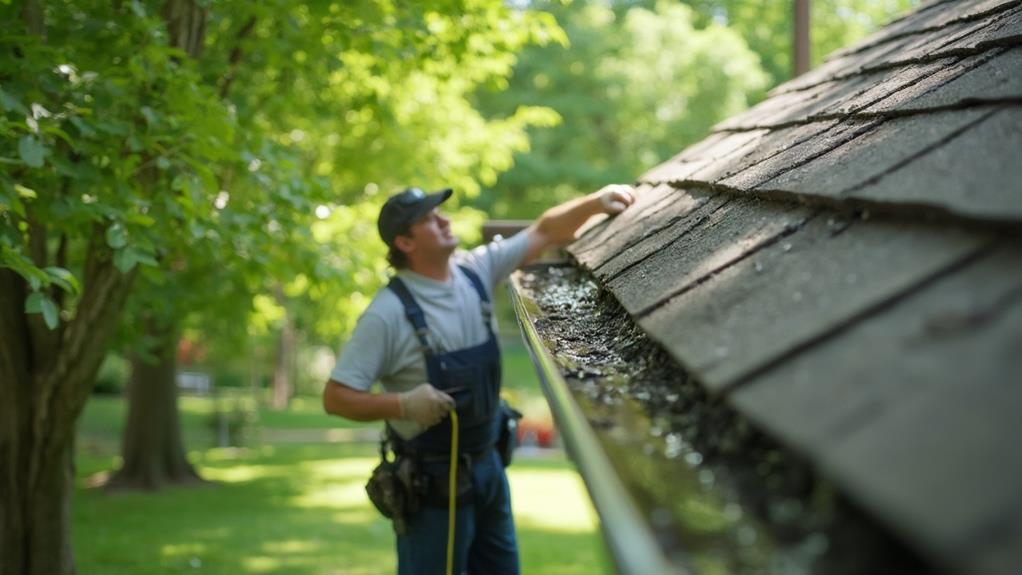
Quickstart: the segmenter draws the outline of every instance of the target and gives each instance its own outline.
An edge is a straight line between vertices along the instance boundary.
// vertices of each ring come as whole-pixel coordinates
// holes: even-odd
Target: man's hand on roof
[[[535,223],[525,230],[530,241],[521,265],[528,264],[549,248],[568,244],[576,239],[575,234],[591,217],[602,213],[613,215],[620,213],[635,202],[635,195],[632,186],[619,184],[611,184],[587,195],[570,200],[546,210]]]
[[[423,383],[411,390],[398,394],[401,411],[401,419],[413,421],[425,427],[430,427],[440,422],[443,418],[454,406],[454,401],[452,397],[438,390],[428,383]]]
[[[613,215],[621,212],[634,203],[635,199],[633,188],[629,185],[617,184],[611,184],[600,189],[597,193],[599,196],[601,205],[606,213]]]

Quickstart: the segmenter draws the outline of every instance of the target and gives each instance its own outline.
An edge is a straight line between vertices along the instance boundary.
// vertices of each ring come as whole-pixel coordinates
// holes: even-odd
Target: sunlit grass
[[[321,430],[309,437],[330,438],[323,430],[365,426],[324,415],[318,397],[296,397],[287,411],[276,412],[261,407],[255,420],[258,431],[244,447],[217,448],[211,420],[217,409],[226,409],[235,401],[250,401],[249,390],[230,390],[217,399],[209,396],[182,396],[180,403],[182,429],[189,459],[211,485],[149,493],[108,494],[85,486],[88,478],[117,468],[126,407],[123,397],[101,395],[91,398],[79,423],[76,465],[78,487],[73,504],[73,541],[78,572],[89,575],[145,575],[165,573],[339,575],[372,575],[397,571],[391,523],[378,514],[368,500],[363,487],[378,458],[376,444],[315,443],[297,444],[272,443],[273,431]],[[578,475],[563,455],[547,459],[516,459],[509,473],[524,575],[588,575],[611,572],[594,512]],[[511,345],[504,362],[505,385],[519,407],[545,409],[526,350]]]
[[[597,528],[598,520],[586,495],[585,488],[580,478],[572,473],[565,473],[563,469],[536,469],[526,467],[516,469],[512,467],[509,480],[512,486],[512,497],[515,504],[515,519],[518,527],[535,527],[548,531],[556,531],[568,533],[591,533]]]
[[[74,505],[74,545],[79,572],[90,574],[214,573],[219,574],[374,574],[395,572],[394,535],[390,524],[373,509],[365,496],[364,483],[376,461],[376,448],[372,445],[319,444],[266,446],[250,449],[213,449],[191,453],[203,477],[217,483],[210,486],[172,489],[156,493],[109,494],[83,486],[88,473],[109,465],[110,459],[79,456],[79,486]],[[607,572],[595,515],[576,475],[566,460],[517,460],[510,473],[524,573],[567,575]]]

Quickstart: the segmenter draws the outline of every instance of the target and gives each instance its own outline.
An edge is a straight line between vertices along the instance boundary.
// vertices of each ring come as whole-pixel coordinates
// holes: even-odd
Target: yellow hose
[[[458,417],[456,411],[452,409],[450,412],[452,433],[451,431],[451,459],[449,477],[449,510],[446,574],[452,575],[454,554],[455,530],[456,496],[457,495],[456,486],[458,458],[458,442],[459,430]]]

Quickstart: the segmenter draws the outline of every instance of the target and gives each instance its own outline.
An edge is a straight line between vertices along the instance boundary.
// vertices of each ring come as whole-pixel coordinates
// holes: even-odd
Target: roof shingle
[[[930,558],[961,573],[1000,574],[1022,571],[1022,427],[1016,421],[1022,409],[1022,16],[1021,0],[940,1],[929,3],[855,46],[832,55],[823,66],[772,91],[770,99],[714,128],[713,134],[638,178],[639,204],[591,228],[569,250],[620,302],[639,324],[702,384],[810,460],[866,510],[889,525]]]

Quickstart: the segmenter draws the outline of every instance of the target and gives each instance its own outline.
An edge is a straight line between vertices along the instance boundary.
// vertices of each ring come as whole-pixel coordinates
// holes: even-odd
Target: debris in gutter
[[[538,306],[535,326],[619,476],[642,509],[666,555],[676,557],[697,573],[783,573],[787,574],[920,573],[937,572],[875,522],[861,513],[803,460],[765,436],[721,400],[713,398],[655,343],[649,340],[614,299],[581,270],[565,266],[532,267],[521,276],[522,296]]]

